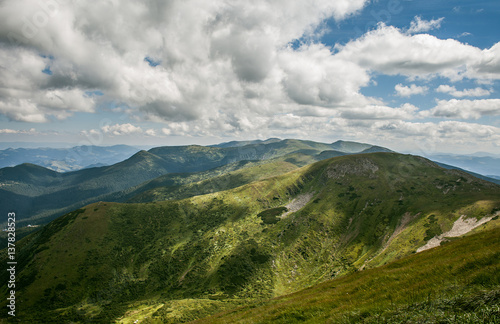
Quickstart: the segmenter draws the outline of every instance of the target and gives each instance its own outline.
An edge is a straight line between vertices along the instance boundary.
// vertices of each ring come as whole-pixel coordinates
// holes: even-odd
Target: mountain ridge
[[[458,170],[446,170],[424,158],[393,153],[369,153],[343,156],[320,161],[280,175],[252,182],[235,188],[180,200],[137,204],[98,202],[59,218],[42,229],[19,242],[19,288],[25,299],[19,307],[37,316],[77,321],[91,320],[108,322],[124,315],[131,303],[155,305],[159,316],[172,319],[168,310],[170,303],[193,303],[222,300],[234,306],[285,294],[362,269],[374,268],[411,254],[433,237],[449,229],[461,215],[480,220],[500,208],[500,186],[478,179]],[[285,217],[281,217],[286,209],[293,211]],[[56,266],[50,260],[59,260],[62,266]],[[410,221],[404,221],[405,214],[411,216]]]
[[[330,149],[330,145],[311,141],[289,140],[271,140],[264,144],[253,144],[240,147],[229,147],[221,148],[195,145],[162,147],[153,148],[147,151],[141,150],[125,160],[110,166],[90,168],[76,171],[61,173],[50,173],[39,169],[41,174],[34,173],[23,181],[11,181],[9,173],[14,170],[22,173],[27,167],[22,167],[15,169],[6,168],[0,169],[0,211],[5,213],[13,209],[18,210],[20,225],[24,222],[37,223],[43,223],[72,210],[98,200],[102,197],[107,197],[111,194],[120,192],[168,173],[191,172],[201,172],[244,160],[266,160],[279,157],[303,150],[309,150],[309,155],[317,155],[325,149]],[[22,199],[24,204],[17,205]],[[12,206],[12,202],[16,202],[16,206]]]

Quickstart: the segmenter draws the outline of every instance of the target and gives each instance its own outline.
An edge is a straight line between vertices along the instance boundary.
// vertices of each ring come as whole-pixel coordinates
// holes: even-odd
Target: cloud
[[[157,132],[153,129],[146,129],[148,130],[144,131],[144,134],[148,136],[155,137],[157,136]]]
[[[348,119],[374,120],[378,119],[385,120],[389,120],[393,119],[404,120],[412,119],[415,117],[415,113],[419,108],[410,104],[405,104],[398,108],[393,108],[385,106],[369,106],[362,108],[354,108],[343,110],[340,115],[340,117]]]
[[[472,33],[468,32],[464,32],[455,37],[459,38],[463,37],[472,36]]]
[[[17,47],[10,49],[4,46],[0,46],[0,113],[4,115],[9,119],[15,121],[40,123],[48,121],[53,118],[60,120],[64,119],[76,112],[94,112],[95,100],[93,96],[86,94],[84,89],[66,86],[58,88],[49,87],[50,76],[41,72],[51,59],[37,55],[25,48]]]
[[[329,107],[335,107],[350,106],[369,103],[370,102],[359,93],[359,89],[368,84],[370,78],[366,70],[351,62],[338,57],[332,54],[329,49],[322,45],[314,44],[316,45],[306,45],[297,50],[288,49],[279,54],[279,64],[285,74],[283,81],[283,85],[288,97],[298,104],[305,105],[311,105]]]
[[[447,78],[454,81],[466,78],[485,83],[500,79],[500,42],[485,50],[450,39],[441,39],[424,33],[441,25],[443,18],[427,21],[417,16],[408,28],[398,28],[381,24],[361,37],[332,48],[318,42],[326,20],[332,18],[340,21],[362,9],[369,0],[255,1],[150,0],[145,2],[129,1],[99,1],[90,5],[76,1],[4,0],[0,12],[0,114],[13,121],[42,123],[64,120],[78,113],[97,113],[112,101],[115,113],[130,117],[131,122],[112,123],[83,133],[98,138],[103,135],[147,138],[167,136],[215,137],[219,136],[268,137],[283,135],[291,137],[308,137],[312,134],[322,134],[326,137],[370,138],[396,143],[405,134],[436,136],[436,140],[451,141],[444,125],[466,126],[457,124],[413,123],[412,119],[424,116],[415,105],[405,104],[399,107],[390,107],[382,100],[364,95],[363,88],[370,86],[376,74],[407,76],[410,81],[419,78]],[[439,102],[426,116],[465,118],[498,114],[492,103],[472,103],[473,108],[464,107],[469,103]],[[428,87],[398,84],[395,88],[396,94],[402,97],[426,93]],[[143,121],[162,122],[158,129],[139,127]],[[479,94],[479,89],[461,90],[468,95]],[[485,137],[495,143],[495,136]],[[461,92],[448,89],[451,95]],[[50,70],[52,75],[42,72]]]
[[[100,90],[104,95],[100,100],[117,101],[134,109],[134,113],[152,121],[188,121],[216,114],[218,110],[232,109],[235,102],[245,102],[246,94],[257,91],[266,99],[249,101],[245,109],[252,109],[257,105],[262,110],[290,101],[281,86],[287,77],[280,64],[294,55],[286,53],[287,58],[280,57],[283,52],[288,52],[287,44],[303,37],[313,37],[324,20],[332,17],[339,21],[363,8],[368,0],[340,1],[316,0],[309,2],[266,1],[260,0],[249,4],[245,1],[227,1],[178,0],[166,2],[155,0],[145,2],[123,1],[119,3],[111,1],[94,3],[90,6],[82,3],[57,0],[41,2],[35,0],[3,1],[0,13],[0,49],[4,55],[0,62],[12,62],[0,80],[11,80],[4,89],[11,92],[4,96],[2,113],[12,120],[30,122],[42,122],[70,117],[74,111],[93,112],[99,101],[83,97],[79,103],[72,94],[60,95],[63,91],[81,92]],[[312,100],[330,103],[332,86],[325,85],[326,97]],[[22,93],[13,93],[19,86],[23,89]],[[16,81],[8,76],[22,76]],[[50,69],[52,75],[41,72]]]
[[[415,84],[411,84],[408,88],[408,86],[403,86],[402,84],[398,84],[395,86],[396,94],[397,95],[403,97],[409,97],[413,95],[421,94],[425,94],[428,90],[428,87],[422,86],[416,86]]]
[[[411,34],[416,33],[426,32],[435,29],[439,29],[441,26],[441,24],[444,19],[444,17],[442,17],[438,19],[428,21],[424,20],[422,20],[420,16],[416,16],[412,22],[411,21],[410,27],[407,32]]]
[[[129,123],[124,124],[106,125],[101,128],[102,132],[106,134],[110,134],[118,136],[143,133],[143,130],[139,127],[133,125]]]
[[[454,86],[444,85],[440,85],[437,89],[436,87],[436,92],[445,93],[447,93],[455,97],[465,97],[467,96],[472,97],[476,97],[487,96],[491,94],[491,91],[489,90],[478,87],[473,89],[465,89],[460,91],[455,88]]]
[[[500,80],[500,42],[488,49],[482,50],[476,47],[462,43],[453,39],[440,39],[434,36],[426,34],[413,35],[404,33],[396,27],[379,24],[378,28],[367,33],[361,37],[342,46],[337,46],[338,53],[335,55],[369,70],[389,75],[402,75],[410,77],[432,78],[439,76],[455,81],[467,78],[485,80]]]
[[[0,129],[0,134],[27,134],[34,135],[39,133],[33,128],[32,128],[28,130],[23,130],[5,129]]]
[[[478,119],[484,116],[500,116],[500,99],[465,100],[467,99],[460,100],[453,99],[451,100],[439,100],[434,108],[428,111],[420,112],[423,117],[427,116],[451,118],[470,119]]]

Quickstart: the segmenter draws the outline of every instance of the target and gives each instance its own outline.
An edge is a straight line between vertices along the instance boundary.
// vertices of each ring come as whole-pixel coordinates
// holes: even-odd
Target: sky
[[[447,153],[500,152],[500,2],[476,0],[320,0],[298,1],[153,0],[143,1],[111,0],[94,2],[74,0],[2,0],[0,4],[0,142],[63,142],[78,145],[160,145],[211,144],[235,140],[264,139],[272,137],[305,139],[328,142],[344,139],[385,146],[398,151],[426,154]]]

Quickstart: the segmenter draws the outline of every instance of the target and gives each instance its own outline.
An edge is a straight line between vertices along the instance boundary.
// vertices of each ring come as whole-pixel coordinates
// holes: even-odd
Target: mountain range
[[[465,170],[487,176],[491,178],[500,178],[500,157],[491,154],[486,155],[486,153],[480,154],[476,155],[469,155],[447,154],[435,154],[427,156],[430,159],[437,162],[455,166]]]
[[[138,152],[128,159],[113,165],[61,173],[31,163],[0,169],[0,204],[6,213],[16,207],[16,295],[17,319],[27,322],[67,323],[108,322],[132,323],[235,322],[248,323],[263,322],[284,323],[330,321],[336,323],[421,322],[427,311],[438,323],[450,316],[457,318],[477,318],[476,324],[493,317],[500,298],[500,264],[498,254],[500,222],[500,186],[450,166],[437,164],[423,157],[400,154],[379,146],[341,141],[330,144],[309,141],[269,139],[265,141],[230,142],[211,146],[160,147]],[[1,272],[0,279],[3,295],[8,292],[9,272]],[[5,309],[8,295],[2,296],[0,307]],[[0,261],[6,264],[7,252],[2,250]],[[0,236],[5,247],[8,233],[2,232]],[[27,223],[44,225],[26,227]]]
[[[140,151],[124,161],[108,166],[90,168],[71,172],[58,172],[32,164],[26,163],[12,167],[0,169],[0,214],[15,210],[19,216],[20,224],[40,224],[45,223],[62,214],[99,200],[124,201],[124,196],[130,197],[129,189],[140,185],[144,189],[151,189],[155,186],[173,186],[223,173],[247,166],[249,161],[263,161],[273,159],[279,159],[292,164],[296,167],[334,156],[356,153],[378,151],[391,151],[385,148],[359,143],[338,141],[332,144],[295,140],[272,140],[242,146],[238,144],[230,143],[217,147],[211,147],[191,145],[153,148],[148,151]],[[146,183],[163,175],[170,175],[166,178]],[[206,174],[193,175],[193,173],[209,171],[215,170]],[[134,194],[139,194],[141,190],[136,190]],[[167,179],[178,179],[172,182]],[[242,161],[248,162],[237,164]]]
[[[258,316],[280,323],[296,322],[321,316],[328,318],[333,316],[325,310],[336,285],[354,296],[367,296],[372,286],[385,281],[369,276],[362,285],[346,289],[341,281],[384,271],[393,272],[394,289],[410,280],[417,283],[421,277],[397,270],[412,263],[424,271],[425,255],[434,260],[440,258],[432,251],[421,251],[444,243],[475,228],[482,233],[499,228],[500,186],[458,170],[447,170],[424,158],[388,152],[353,154],[340,153],[337,157],[321,159],[325,144],[282,141],[272,143],[223,148],[191,147],[160,148],[136,153],[135,158],[114,166],[117,170],[126,169],[122,176],[135,170],[151,171],[161,165],[166,172],[179,170],[183,163],[192,174],[167,174],[156,180],[158,185],[170,184],[165,187],[145,186],[132,189],[142,193],[133,197],[141,203],[96,202],[57,218],[39,230],[23,238],[17,245],[18,315],[24,321],[53,322],[110,322],[179,323],[198,319],[237,307],[252,305],[265,307],[251,322],[264,322]],[[416,291],[410,304],[424,302],[428,292],[433,291],[435,299],[444,300],[447,289],[465,289],[467,282],[493,291],[498,283],[498,251],[492,250],[499,240],[497,236],[487,244],[474,243],[477,259],[459,250],[444,253],[452,273],[464,267],[464,281],[457,280],[446,286],[438,286],[439,276],[427,285],[424,292]],[[308,297],[308,289],[322,289],[326,293],[311,300],[297,312],[286,307],[287,299],[277,299],[283,301],[277,312],[267,311],[266,300],[292,293]],[[383,297],[402,307],[409,302],[394,291],[392,298],[386,291]],[[268,157],[258,161],[238,161],[238,157]],[[96,168],[104,177],[113,174],[107,169]],[[0,283],[8,282],[8,272],[0,275]],[[228,320],[206,319],[213,322],[232,322],[232,316]],[[238,317],[241,311],[225,313]],[[483,239],[496,236],[492,234],[484,234]],[[361,303],[357,298],[349,304]],[[415,259],[417,250],[422,257]]]
[[[126,145],[103,146],[85,145],[68,148],[8,148],[0,151],[0,168],[17,166],[24,163],[29,163],[41,166],[59,172],[75,171],[81,169],[115,164],[128,158],[140,150],[140,149]]]

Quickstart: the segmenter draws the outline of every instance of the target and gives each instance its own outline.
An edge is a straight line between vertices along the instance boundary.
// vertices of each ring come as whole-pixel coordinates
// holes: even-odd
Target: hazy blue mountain
[[[458,167],[446,164],[445,163],[435,162],[438,165],[446,169],[451,169],[463,171],[468,173],[478,178],[498,184],[500,184],[500,176],[496,177],[497,176],[488,176],[482,175],[477,173],[462,169]]]
[[[426,156],[431,160],[442,163],[455,166],[465,170],[484,175],[491,175],[500,176],[500,157],[488,156],[462,155],[440,154]]]
[[[140,149],[126,145],[117,145],[113,146],[78,146],[70,148],[10,148],[0,151],[0,168],[15,166],[24,163],[30,163],[45,167],[59,172],[74,171],[98,165],[112,165],[128,158],[140,150]]]
[[[15,148],[13,149],[20,148],[61,148],[68,149],[77,145],[71,143],[61,142],[0,142],[0,150],[2,150],[10,148]]]

